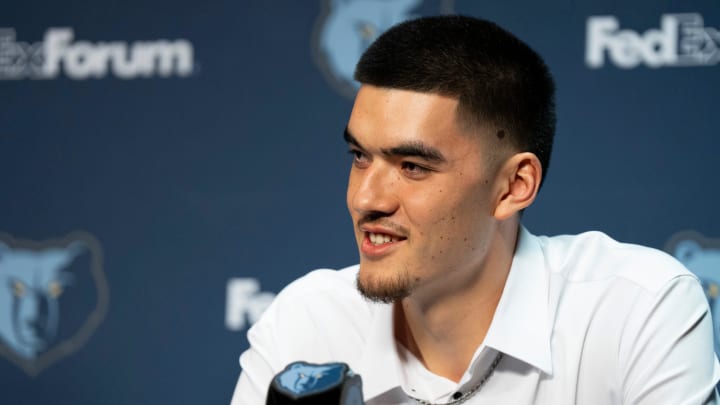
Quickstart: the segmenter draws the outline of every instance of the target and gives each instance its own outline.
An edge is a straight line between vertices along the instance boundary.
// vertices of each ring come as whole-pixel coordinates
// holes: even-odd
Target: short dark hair
[[[392,27],[378,38],[365,52],[356,66],[355,79],[361,83],[381,87],[435,93],[458,98],[458,118],[469,125],[492,124],[498,129],[497,137],[503,137],[506,131],[515,149],[534,153],[541,162],[544,178],[548,169],[556,123],[554,95],[555,87],[549,69],[538,54],[512,34],[489,21],[463,16],[437,16],[411,20]]]

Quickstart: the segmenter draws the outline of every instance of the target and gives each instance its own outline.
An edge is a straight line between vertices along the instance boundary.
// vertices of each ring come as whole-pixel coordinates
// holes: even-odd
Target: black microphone
[[[304,404],[321,405],[364,405],[362,390],[362,381],[360,376],[352,372],[346,363],[334,363],[316,364],[299,361],[290,364],[273,378],[268,391],[266,405]]]

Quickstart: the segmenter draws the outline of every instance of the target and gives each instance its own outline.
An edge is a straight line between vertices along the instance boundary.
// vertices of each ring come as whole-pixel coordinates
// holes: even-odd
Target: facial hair
[[[393,303],[409,296],[412,292],[415,283],[407,272],[402,272],[393,279],[389,280],[377,280],[363,281],[359,273],[356,282],[356,286],[360,293],[369,301],[381,303]]]

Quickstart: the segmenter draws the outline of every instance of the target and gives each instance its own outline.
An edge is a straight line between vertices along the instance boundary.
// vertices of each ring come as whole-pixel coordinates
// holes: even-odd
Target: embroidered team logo
[[[104,318],[108,307],[109,292],[102,266],[102,250],[96,238],[85,232],[74,232],[61,239],[40,242],[16,239],[6,234],[0,234],[0,355],[18,366],[31,376],[35,376],[49,365],[81,348]]]
[[[355,66],[361,55],[376,38],[392,26],[403,21],[418,17],[417,11],[423,2],[422,0],[324,0],[322,12],[316,23],[313,39],[313,48],[314,58],[330,84],[340,93],[350,98],[354,97],[359,85],[353,78]],[[451,0],[440,1],[440,8],[433,13],[451,14],[453,6]]]
[[[666,250],[680,261],[700,279],[710,306],[713,317],[713,321],[715,340],[715,352],[720,354],[720,239],[711,239],[693,231],[686,231],[677,234],[668,242]]]

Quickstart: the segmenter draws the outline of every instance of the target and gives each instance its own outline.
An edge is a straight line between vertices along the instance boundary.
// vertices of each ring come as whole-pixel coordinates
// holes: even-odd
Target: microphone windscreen
[[[346,363],[334,363],[316,364],[299,361],[290,364],[273,378],[267,394],[266,405],[304,404],[353,405],[363,405],[362,384],[360,376],[352,372]]]

